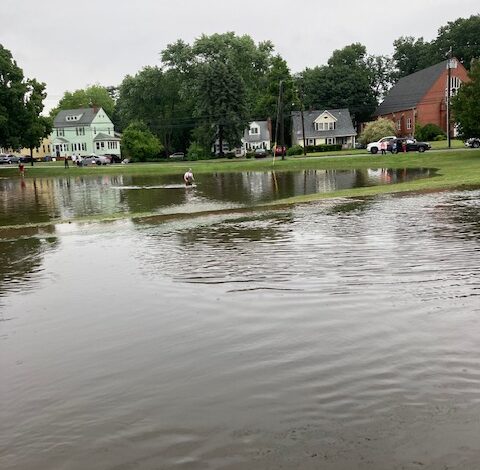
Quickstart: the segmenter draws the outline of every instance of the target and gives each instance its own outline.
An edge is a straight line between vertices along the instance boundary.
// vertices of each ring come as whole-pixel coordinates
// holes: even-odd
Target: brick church
[[[448,59],[437,64],[401,78],[389,92],[374,114],[376,118],[380,117],[392,120],[395,125],[398,136],[413,136],[416,122],[422,125],[432,123],[438,125],[446,132],[447,124],[447,116],[446,101],[448,86]],[[467,70],[457,59],[450,59],[450,78],[451,96],[455,95],[462,83],[469,81]]]

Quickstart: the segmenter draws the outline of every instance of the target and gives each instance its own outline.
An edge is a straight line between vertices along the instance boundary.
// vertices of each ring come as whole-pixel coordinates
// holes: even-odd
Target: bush
[[[150,132],[146,125],[142,122],[133,122],[124,129],[122,137],[122,150],[130,157],[132,161],[137,161],[144,162],[148,160],[154,160],[158,158],[163,148],[158,138]]]
[[[388,136],[392,136],[396,135],[396,132],[394,124],[391,120],[383,118],[379,118],[378,120],[368,123],[366,125],[363,131],[360,135],[358,139],[362,144],[366,145],[371,142],[375,142],[383,137]]]
[[[436,141],[442,141],[447,140],[447,136],[444,134],[443,135],[439,135],[435,136],[433,140]]]
[[[186,159],[190,161],[200,160],[207,159],[210,157],[209,153],[197,142],[193,141],[190,145],[187,151]]]
[[[437,136],[446,136],[445,132],[437,125],[432,123],[429,123],[423,126],[419,124],[416,126],[415,135],[416,139],[421,141],[425,141],[436,140]],[[444,139],[439,139],[442,140]]]
[[[251,152],[247,152],[246,154],[246,158],[249,159],[253,158],[254,156],[255,155]]]
[[[306,146],[306,151],[309,153],[314,153],[332,151],[338,151],[342,149],[342,145],[340,144],[324,144],[322,145]]]
[[[303,153],[303,148],[301,145],[297,144],[298,145],[294,145],[288,149],[286,153],[288,155],[286,156],[302,155]]]

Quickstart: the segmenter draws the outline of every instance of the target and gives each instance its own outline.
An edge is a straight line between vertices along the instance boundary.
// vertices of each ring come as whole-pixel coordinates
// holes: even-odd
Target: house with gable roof
[[[452,58],[421,70],[400,79],[389,92],[382,103],[378,107],[373,115],[377,118],[385,118],[394,122],[398,136],[413,136],[415,131],[415,124],[419,122],[423,125],[431,123],[440,126],[446,133],[447,127],[447,111],[446,98],[448,94],[448,67],[450,63],[450,95],[454,96],[462,84],[469,81],[468,73],[463,65],[457,59]]]
[[[302,128],[302,112],[298,111],[292,112],[292,145],[300,145],[303,147],[304,142],[303,137],[307,146],[331,144],[339,144],[346,149],[355,147],[355,138],[357,134],[353,126],[352,120],[348,109],[326,109],[324,110],[315,110],[303,111],[304,126]],[[304,129],[305,136],[302,134]]]
[[[77,155],[86,156],[93,154],[112,154],[120,156],[120,138],[115,134],[113,123],[102,108],[79,108],[81,109],[62,110],[55,116],[52,133],[50,137],[53,157],[59,153],[62,156],[68,156],[76,153]]]
[[[226,153],[234,150],[236,156],[243,156],[249,152],[253,152],[256,148],[261,148],[269,151],[271,147],[271,123],[270,119],[265,121],[254,121],[250,122],[244,132],[244,134],[241,140],[241,146],[234,149],[231,149],[227,141],[223,141],[223,152]],[[217,138],[212,150],[217,154],[219,153],[219,142]]]

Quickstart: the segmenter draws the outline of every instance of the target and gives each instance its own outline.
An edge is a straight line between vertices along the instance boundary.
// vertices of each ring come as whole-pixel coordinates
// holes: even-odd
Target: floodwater
[[[427,168],[405,169],[333,170],[312,170],[293,172],[256,172],[201,174],[196,176],[196,185],[186,189],[181,175],[175,176],[75,176],[75,168],[71,168],[70,177],[58,178],[26,179],[27,180],[0,178],[0,226],[38,223],[46,223],[52,220],[120,214],[166,214],[187,213],[237,208],[259,204],[293,196],[382,184],[387,184],[434,176],[436,170]]]
[[[203,213],[195,217],[173,217],[158,220],[127,219],[108,223],[71,223],[0,230],[0,469],[13,469],[251,469],[476,469],[480,461],[480,299],[480,191],[324,201],[282,209]],[[39,193],[24,198],[51,217],[88,207],[90,191],[54,191],[54,201]],[[155,194],[156,189],[113,189],[109,184],[105,194],[114,211],[124,198],[143,191]],[[133,180],[122,184],[131,188],[141,185]],[[226,198],[218,207],[236,201]],[[25,214],[16,214],[18,225]],[[34,207],[28,220],[36,219]]]

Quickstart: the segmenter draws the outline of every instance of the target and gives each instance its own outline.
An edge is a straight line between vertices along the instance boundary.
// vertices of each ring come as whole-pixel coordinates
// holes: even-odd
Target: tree
[[[49,135],[52,130],[52,122],[51,118],[39,115],[44,109],[43,101],[46,97],[45,87],[47,86],[43,83],[39,83],[34,79],[32,80],[27,80],[27,85],[28,91],[25,103],[23,127],[24,131],[21,137],[21,145],[30,150],[31,164],[33,167],[33,149],[39,146],[43,138]]]
[[[126,76],[120,86],[116,109],[120,129],[127,127],[129,123],[139,120],[143,121],[152,133],[156,135],[164,144],[168,152],[175,150],[185,150],[184,144],[196,121],[192,118],[193,106],[188,100],[181,96],[182,78],[178,72],[174,70],[163,71],[160,67],[146,67],[134,76]]]
[[[161,54],[164,69],[175,73],[181,85],[180,96],[194,108],[195,130],[191,133],[194,140],[204,146],[212,143],[216,133],[221,140],[227,139],[232,146],[240,140],[243,131],[240,127],[245,125],[255,112],[266,109],[256,109],[258,103],[265,96],[266,75],[273,66],[272,57],[273,45],[268,41],[256,44],[249,35],[237,36],[232,31],[223,34],[203,35],[190,46],[181,40],[169,45]],[[215,83],[216,78],[212,73],[219,73],[219,83]],[[266,99],[263,104],[268,104]]]
[[[393,42],[395,52],[394,52],[393,56],[398,72],[398,79],[423,69],[438,62],[439,62],[435,53],[435,50],[432,44],[424,41],[423,37],[416,39],[411,36],[403,36]]]
[[[43,109],[43,101],[45,97],[45,84],[32,79],[25,79],[21,68],[17,65],[9,51],[0,44],[0,146],[9,147],[15,149],[24,146],[31,148],[38,146],[42,138],[48,135],[51,129],[50,122],[47,118],[39,116]]]
[[[392,136],[396,135],[395,127],[393,122],[387,119],[381,118],[377,120],[367,123],[364,129],[359,138],[359,141],[363,144],[367,144],[370,142],[375,142],[383,137],[388,136]]]
[[[108,116],[112,116],[114,112],[115,102],[111,95],[111,88],[108,89],[97,84],[90,86],[85,89],[80,89],[73,92],[67,91],[64,94],[56,108],[51,110],[50,114],[53,118],[60,110],[83,108],[103,108]]]
[[[27,92],[27,87],[24,81],[23,70],[19,67],[9,51],[0,44],[0,146],[15,148],[20,147],[22,131],[22,116],[24,112],[24,98]]]
[[[455,120],[457,122],[460,135],[464,138],[476,137],[480,136],[480,61],[473,61],[469,76],[471,81],[462,85],[459,90],[456,96],[452,97],[452,109]]]
[[[449,22],[444,26],[439,29],[437,37],[433,42],[433,47],[435,51],[435,63],[439,62],[445,59],[451,46],[453,55],[461,61],[467,69],[470,69],[472,60],[480,57],[480,14],[473,15],[468,18],[459,18],[455,21]]]
[[[304,70],[301,75],[304,92],[304,102],[306,107],[318,109],[333,108],[348,108],[356,121],[362,122],[370,118],[377,105],[371,77],[366,61],[366,49],[363,45],[356,43],[339,50],[334,51],[327,65]]]
[[[385,55],[370,55],[366,57],[365,64],[369,73],[370,86],[376,99],[377,103],[381,102],[392,86],[398,78],[398,73],[395,66],[395,62],[393,58]]]
[[[202,123],[203,127],[211,130],[212,144],[217,136],[219,143],[220,155],[223,155],[223,142],[227,141],[231,147],[238,146],[248,122],[245,85],[238,73],[229,65],[217,59],[198,67],[198,74],[194,90],[195,96],[195,114]]]
[[[139,161],[143,162],[150,159],[158,158],[159,155],[163,148],[157,137],[151,133],[146,125],[140,121],[131,123],[123,132],[122,137],[122,146],[125,153],[127,155],[135,161]]]

